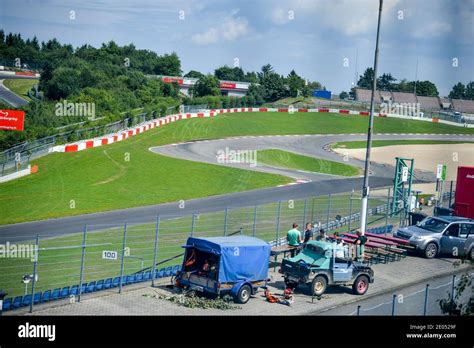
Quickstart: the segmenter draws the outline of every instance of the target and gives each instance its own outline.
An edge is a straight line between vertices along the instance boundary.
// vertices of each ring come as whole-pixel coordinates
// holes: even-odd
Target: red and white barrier
[[[298,112],[327,113],[334,113],[342,115],[353,115],[368,116],[370,112],[364,111],[357,111],[345,109],[319,108],[281,108],[249,107],[243,108],[212,109],[204,112],[180,114],[171,115],[161,118],[148,121],[130,128],[121,130],[115,133],[106,135],[92,139],[84,140],[69,144],[63,145],[58,145],[51,148],[48,152],[76,152],[95,147],[112,144],[121,141],[125,140],[132,136],[143,133],[151,129],[162,127],[168,124],[183,120],[194,118],[202,118],[219,116],[221,114],[229,113],[252,112],[283,112],[287,113]],[[431,122],[437,122],[441,123],[454,124],[453,122],[435,119],[389,114],[377,113],[376,117],[392,117]],[[465,125],[468,127],[474,125]]]

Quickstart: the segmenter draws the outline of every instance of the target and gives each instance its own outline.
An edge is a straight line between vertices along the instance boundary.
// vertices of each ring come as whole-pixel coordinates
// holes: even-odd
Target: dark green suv
[[[341,244],[317,241],[309,241],[298,255],[283,260],[281,268],[279,272],[283,275],[286,287],[296,288],[300,284],[305,284],[309,285],[313,295],[320,296],[325,293],[328,285],[352,285],[353,292],[358,295],[362,295],[366,293],[370,283],[374,283],[374,272],[370,267],[366,266],[361,263],[347,259],[343,255],[348,253]]]

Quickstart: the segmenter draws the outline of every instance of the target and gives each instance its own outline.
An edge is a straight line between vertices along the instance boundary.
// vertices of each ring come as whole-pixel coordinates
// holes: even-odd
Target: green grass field
[[[258,206],[256,213],[256,223],[254,228],[254,207],[229,210],[227,218],[227,235],[242,231],[243,235],[253,235],[268,242],[285,236],[293,222],[299,223],[301,229],[306,221],[319,221],[326,224],[329,210],[329,219],[333,220],[337,214],[347,216],[351,210],[348,194],[332,195],[330,201],[328,196],[307,199],[306,206],[304,200],[283,201],[280,208],[280,218],[278,219],[279,206],[277,202]],[[39,246],[37,292],[79,283],[82,251],[82,233],[52,238],[41,239]],[[86,249],[83,278],[86,282],[120,275],[121,253],[125,226],[114,226],[109,226],[106,230],[87,233],[86,243],[91,246]],[[124,258],[124,274],[130,274],[152,265],[154,253],[155,224],[127,225],[126,244],[130,256]],[[183,252],[182,246],[191,232],[192,220],[191,215],[172,219],[163,219],[160,223],[157,261],[162,263],[158,268],[181,263],[181,256],[170,261],[165,261]],[[21,282],[21,276],[33,273],[33,262],[25,258],[0,258],[0,287],[8,292],[8,298],[24,294],[25,287]],[[194,236],[223,236],[225,216],[223,211],[197,215],[195,222]],[[119,251],[118,260],[102,260],[102,250]],[[369,203],[370,207],[384,204],[386,200],[374,198]],[[369,216],[369,222],[383,218],[383,216]],[[354,201],[352,213],[357,210],[359,201]],[[34,244],[34,241],[25,241],[21,244]],[[357,227],[357,223],[353,222],[352,228]],[[30,285],[27,291],[32,291]]]
[[[270,149],[268,150],[262,150],[257,152],[257,161],[274,167],[287,168],[319,173],[344,176],[356,176],[363,172],[359,168],[341,163],[301,155],[290,152],[274,149]]]
[[[3,83],[6,87],[16,94],[22,98],[26,100],[31,101],[27,93],[33,86],[39,83],[39,80],[35,79],[5,79]]]
[[[454,141],[432,140],[373,140],[372,143],[372,147],[379,147],[395,145],[422,145],[427,144],[425,145],[432,144],[456,144],[467,143],[462,141]],[[340,142],[334,143],[332,147],[337,149],[338,148],[354,149],[361,148],[366,148],[366,141],[351,141],[349,142]]]
[[[215,139],[229,136],[252,135],[315,134],[367,132],[367,117],[362,116],[319,113],[238,113],[224,114],[214,118],[198,118],[181,121],[152,130],[119,143],[75,153],[57,153],[32,161],[40,167],[38,173],[6,183],[0,184],[0,224],[13,223],[163,203],[273,186],[293,181],[286,177],[164,157],[150,152],[148,147],[198,139]],[[377,117],[374,121],[374,132],[393,133],[404,131],[414,133],[474,133],[474,129],[462,128],[441,124]]]

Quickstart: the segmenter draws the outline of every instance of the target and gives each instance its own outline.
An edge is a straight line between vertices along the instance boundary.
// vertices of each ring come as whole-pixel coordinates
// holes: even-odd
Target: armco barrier
[[[82,140],[78,142],[64,145],[54,146],[49,152],[75,152],[84,150],[90,148],[110,144],[127,139],[128,137],[142,133],[154,128],[163,126],[180,120],[184,120],[194,118],[199,118],[214,117],[226,113],[255,112],[282,112],[286,113],[291,112],[291,108],[269,108],[259,107],[261,108],[247,107],[249,108],[213,109],[202,112],[170,115],[157,119],[151,120],[135,126],[133,128],[121,130],[115,133],[103,136],[98,139],[92,139]],[[317,108],[313,109],[299,108],[294,111],[301,112],[330,113],[337,113],[343,115],[353,115],[368,116],[370,112],[344,109]],[[416,117],[392,114],[376,113],[376,117],[391,117],[415,120],[421,120],[431,122],[452,124],[454,123],[442,120]]]

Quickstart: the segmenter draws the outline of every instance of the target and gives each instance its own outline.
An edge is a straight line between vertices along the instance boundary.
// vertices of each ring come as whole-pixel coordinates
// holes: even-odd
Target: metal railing
[[[348,315],[355,315],[359,316],[368,315],[372,316],[377,315],[389,316],[406,315],[418,315],[422,316],[429,315],[442,315],[443,313],[439,304],[440,300],[447,297],[451,301],[456,297],[456,285],[461,279],[454,274],[451,281],[436,285],[432,285],[428,283],[425,286],[406,294],[402,291],[393,294],[387,300],[368,307],[359,304],[356,309]],[[470,296],[467,292],[463,297]],[[472,277],[473,273],[471,273],[467,276]]]
[[[4,241],[4,250],[8,253],[0,258],[0,288],[6,291],[12,300],[16,299],[16,307],[29,305],[32,312],[34,304],[42,302],[41,297],[44,293],[56,291],[67,295],[58,298],[72,298],[79,301],[82,291],[70,293],[71,288],[81,289],[87,285],[101,280],[110,282],[132,275],[142,275],[147,271],[154,275],[161,269],[181,262],[182,248],[189,236],[208,237],[240,234],[257,237],[274,245],[285,244],[287,230],[296,222],[304,229],[306,222],[310,222],[333,233],[347,233],[360,228],[360,215],[357,202],[360,192],[353,192],[292,200],[275,202],[254,206],[238,208],[226,208],[220,211],[204,213],[165,215],[157,216],[155,222],[91,225],[84,225],[82,231],[60,236],[43,231],[34,236],[15,236],[16,240]],[[368,221],[369,227],[392,225],[397,225],[399,217],[390,215],[390,204],[392,198],[388,189],[385,196],[382,191],[375,192],[369,201]],[[121,280],[116,287],[121,293],[122,285]],[[33,279],[25,284],[21,281],[26,278]],[[38,301],[30,301],[36,296]],[[29,301],[25,302],[25,295]]]
[[[9,241],[4,243],[30,254],[14,254],[0,259],[0,288],[8,293],[7,297],[15,298],[21,296],[23,301],[25,297],[25,290],[30,299],[34,297],[41,298],[42,294],[49,290],[69,288],[75,285],[79,287],[95,281],[141,273],[146,270],[156,270],[179,263],[182,247],[189,236],[226,236],[237,234],[253,236],[269,242],[280,240],[295,221],[303,229],[306,222],[321,222],[321,226],[333,231],[341,228],[347,231],[358,227],[360,218],[358,212],[352,211],[352,202],[357,193],[351,193],[275,202],[251,207],[235,208],[227,208],[221,211],[186,215],[168,215],[158,216],[155,222],[127,224],[85,225],[82,231],[62,236],[53,235],[44,230],[35,237],[16,236],[21,242]],[[371,198],[369,223],[375,224],[386,220],[387,197],[380,195]],[[35,280],[25,285],[21,282],[25,276]],[[31,311],[34,304],[30,301]]]

